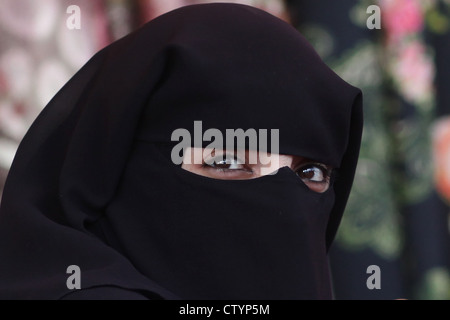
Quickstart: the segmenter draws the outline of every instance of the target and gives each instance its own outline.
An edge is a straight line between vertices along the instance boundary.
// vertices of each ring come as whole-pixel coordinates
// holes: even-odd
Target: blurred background
[[[361,153],[354,187],[340,228],[330,255],[335,295],[337,299],[450,299],[450,77],[450,0],[261,0],[227,1],[259,7],[285,20],[303,33],[330,67],[348,82],[362,89],[364,94],[365,125]],[[0,0],[0,195],[18,144],[37,115],[53,96],[67,81],[95,52],[161,14],[181,6],[215,1],[185,0]],[[367,288],[367,268],[372,265],[380,266],[381,289]],[[376,11],[367,10],[373,4],[381,10],[380,28],[370,28],[376,21]],[[72,5],[80,7],[80,20],[76,20]]]

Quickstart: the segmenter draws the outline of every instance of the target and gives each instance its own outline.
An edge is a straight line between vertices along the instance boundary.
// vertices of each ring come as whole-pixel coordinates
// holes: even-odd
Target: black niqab
[[[331,295],[327,253],[338,227],[351,187],[357,160],[362,128],[361,91],[343,81],[324,64],[304,38],[293,27],[261,10],[238,4],[206,4],[180,8],[157,18],[96,54],[60,91],[37,118],[19,147],[5,187],[0,213],[0,299],[112,298],[215,299],[330,299]],[[171,161],[171,133],[178,128],[185,128],[193,133],[193,121],[202,121],[203,129],[280,129],[279,153],[303,156],[338,168],[339,177],[325,193],[316,193],[309,189],[293,171],[284,166],[276,174],[250,180],[217,180],[197,175],[182,169]],[[75,291],[66,288],[67,268],[70,264],[80,266],[82,290]]]

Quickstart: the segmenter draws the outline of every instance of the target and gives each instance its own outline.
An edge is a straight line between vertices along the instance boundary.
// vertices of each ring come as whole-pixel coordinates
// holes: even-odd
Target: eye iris
[[[302,177],[307,179],[311,179],[310,180],[314,178],[315,172],[313,168],[307,168],[302,170]]]
[[[317,167],[308,167],[301,170],[301,175],[300,173],[301,178],[316,182],[322,182],[324,179],[324,175],[321,169]]]
[[[242,167],[241,162],[236,159],[229,158],[225,158],[225,159],[220,158],[220,159],[215,160],[211,166],[217,169],[228,170],[237,170],[242,169]]]
[[[225,160],[222,160],[218,161],[214,163],[215,167],[222,169],[226,169],[230,167],[231,165],[230,161]]]

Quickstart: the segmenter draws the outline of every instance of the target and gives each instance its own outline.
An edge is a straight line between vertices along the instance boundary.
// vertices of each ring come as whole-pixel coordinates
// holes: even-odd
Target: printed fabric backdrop
[[[365,124],[362,147],[354,188],[330,257],[336,299],[450,299],[450,238],[449,234],[450,174],[450,58],[450,0],[308,0],[249,0],[237,2],[259,7],[289,22],[306,36],[329,66],[347,81],[363,90],[364,98]],[[170,0],[1,0],[0,7],[0,194],[18,144],[36,116],[64,83],[98,50],[161,14],[181,6],[216,1]],[[368,266],[379,266],[381,289],[368,289]],[[381,10],[380,29],[368,29],[367,22],[375,11],[366,10],[374,4]],[[72,4],[80,7],[80,28],[70,29],[67,24],[73,12],[67,10]]]

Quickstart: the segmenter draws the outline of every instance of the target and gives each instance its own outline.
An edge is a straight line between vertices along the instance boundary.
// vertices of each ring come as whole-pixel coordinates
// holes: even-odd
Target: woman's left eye
[[[296,172],[297,174],[310,189],[316,192],[321,193],[326,191],[329,187],[330,183],[331,169],[324,165],[318,164],[307,164],[300,167]]]
[[[310,181],[319,182],[324,182],[326,179],[328,175],[327,169],[322,167],[318,165],[308,165],[301,167],[297,172],[297,173],[302,179],[306,179]]]
[[[329,182],[329,181],[331,174],[331,169],[324,165],[318,164],[306,164],[296,170],[297,175],[304,180],[310,181],[311,182],[320,183]]]

